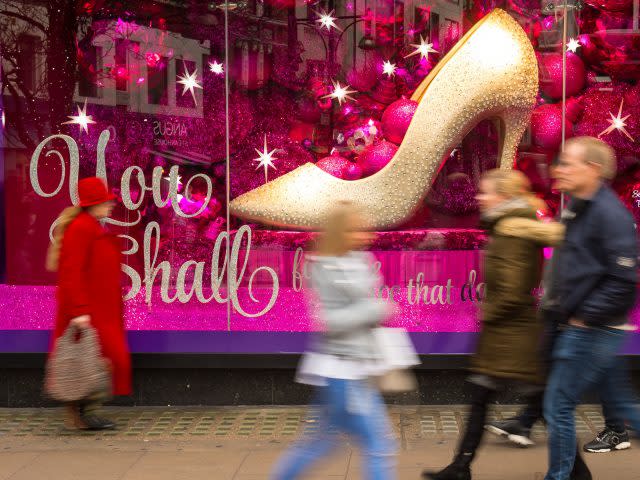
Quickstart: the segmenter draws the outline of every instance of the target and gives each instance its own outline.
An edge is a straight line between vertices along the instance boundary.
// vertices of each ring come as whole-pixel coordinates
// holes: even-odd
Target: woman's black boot
[[[444,469],[439,472],[433,472],[427,471],[423,472],[422,477],[427,480],[471,480],[471,474],[470,465],[474,455],[470,453],[462,453],[457,455],[453,462]]]
[[[584,460],[579,452],[577,452],[575,460],[573,469],[571,473],[570,480],[592,480],[592,476],[590,471]]]

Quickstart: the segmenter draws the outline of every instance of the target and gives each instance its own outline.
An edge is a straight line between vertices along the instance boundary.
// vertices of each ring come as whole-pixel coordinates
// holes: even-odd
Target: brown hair
[[[349,243],[347,239],[347,235],[352,225],[350,224],[352,217],[358,213],[358,209],[351,202],[341,201],[338,206],[330,211],[326,217],[322,231],[317,242],[317,254],[323,256],[341,256],[345,254],[349,251]]]
[[[60,253],[62,243],[65,231],[71,223],[83,210],[82,208],[73,206],[64,209],[52,225],[51,240],[52,240],[47,252],[46,261],[46,269],[51,272],[55,272],[58,270]]]
[[[517,170],[510,170],[495,169],[487,171],[483,174],[482,179],[491,181],[493,182],[496,193],[508,199],[511,199],[519,197],[524,199],[536,210],[546,210],[547,206],[545,202],[537,197],[532,190],[530,181],[525,174]]]
[[[599,165],[602,169],[602,179],[611,180],[615,177],[617,170],[616,158],[614,149],[605,142],[597,138],[589,136],[581,136],[568,139],[565,145],[568,146],[573,144],[583,146],[584,148],[584,161],[588,163]]]

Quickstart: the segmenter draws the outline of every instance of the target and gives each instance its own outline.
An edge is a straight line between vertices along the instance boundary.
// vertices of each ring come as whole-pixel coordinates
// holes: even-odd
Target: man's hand
[[[569,325],[574,327],[583,328],[587,328],[586,324],[582,321],[574,318],[571,318],[569,321]]]
[[[91,317],[88,315],[82,315],[71,320],[71,324],[74,326],[78,328],[83,328],[81,329],[88,328],[90,325],[90,321]]]

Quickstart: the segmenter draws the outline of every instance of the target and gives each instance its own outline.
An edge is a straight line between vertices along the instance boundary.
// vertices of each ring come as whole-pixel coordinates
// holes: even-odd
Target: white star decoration
[[[218,63],[215,59],[214,61],[209,63],[209,68],[211,72],[219,75],[224,73],[224,68],[222,63]]]
[[[622,118],[622,111],[624,99],[622,99],[620,105],[618,115],[614,116],[612,112],[609,112],[611,118],[607,120],[610,124],[609,126],[598,135],[598,137],[605,135],[607,135],[615,130],[619,130],[624,134],[632,141],[634,141],[634,139],[625,128],[627,126],[626,121],[631,115],[629,114]]]
[[[183,95],[188,91],[190,91],[194,101],[197,105],[194,88],[202,89],[202,86],[198,83],[197,78],[197,67],[191,75],[185,67],[184,75],[178,75],[179,80],[176,82],[183,85],[183,89],[182,94]]]
[[[387,74],[390,77],[395,75],[395,72],[397,68],[395,64],[393,64],[389,61],[385,61],[383,64],[383,74]]]
[[[265,178],[265,183],[269,182],[268,181],[268,168],[270,167],[275,170],[276,168],[273,164],[273,160],[277,160],[273,155],[277,149],[275,149],[268,151],[266,135],[265,133],[264,138],[264,146],[262,151],[255,149],[259,156],[258,158],[253,159],[254,162],[258,162],[258,167],[257,165],[256,170],[262,167],[264,168]]]
[[[333,28],[341,31],[334,21],[338,19],[334,17],[333,18],[334,10],[328,13],[324,10],[315,13],[320,17],[316,21],[320,25],[319,29],[326,28],[328,32]]]
[[[341,85],[339,81],[335,81],[337,82],[333,82],[334,89],[332,93],[325,96],[321,98],[326,98],[337,99],[340,105],[348,99],[355,100],[350,94],[357,92],[353,90],[349,90],[350,86],[345,84],[345,86]]]
[[[571,38],[568,42],[566,46],[567,50],[576,53],[577,49],[581,46],[578,40],[574,38]]]
[[[425,39],[421,35],[420,40],[420,44],[411,44],[411,46],[415,48],[415,51],[404,57],[406,58],[410,57],[414,55],[420,54],[422,59],[427,59],[429,53],[437,53],[437,50],[433,49],[433,43],[427,43]]]
[[[78,124],[79,128],[81,134],[83,129],[88,135],[88,125],[97,123],[92,119],[92,116],[86,114],[87,104],[86,98],[83,107],[77,106],[78,114],[76,115],[67,116],[72,120],[62,123],[67,124]]]

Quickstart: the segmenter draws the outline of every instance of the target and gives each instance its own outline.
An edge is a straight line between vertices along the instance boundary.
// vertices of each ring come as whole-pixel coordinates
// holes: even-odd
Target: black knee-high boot
[[[592,480],[592,476],[590,471],[578,449],[577,451],[573,469],[572,469],[570,480]]]
[[[425,471],[423,474],[423,478],[430,480],[471,480],[471,473],[470,466],[473,456],[472,454],[458,453],[451,464],[439,472],[429,472]]]
[[[488,403],[493,391],[486,387],[472,383],[470,385],[472,397],[471,409],[469,418],[464,435],[458,447],[458,451],[452,463],[440,472],[434,472],[424,471],[423,478],[431,480],[471,480],[471,471],[470,466],[472,462],[483,435]]]

